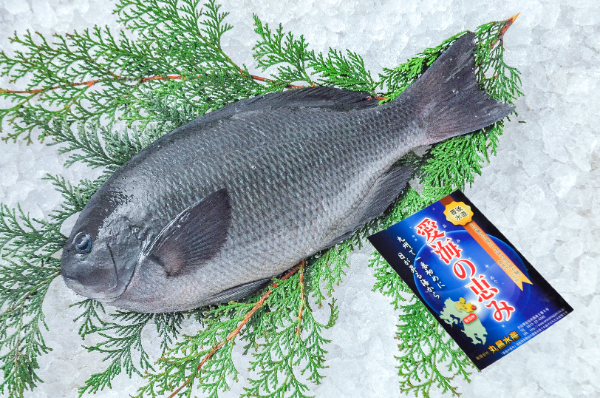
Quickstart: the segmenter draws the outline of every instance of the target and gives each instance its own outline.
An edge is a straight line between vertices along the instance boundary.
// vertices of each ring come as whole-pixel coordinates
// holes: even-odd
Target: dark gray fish
[[[348,237],[358,228],[382,213],[403,190],[412,173],[411,169],[393,164],[415,147],[434,143],[483,128],[510,114],[514,107],[492,99],[477,86],[473,53],[475,36],[470,32],[457,40],[423,75],[395,100],[380,106],[365,93],[322,87],[274,93],[245,100],[203,116],[169,133],[140,152],[114,173],[92,197],[81,213],[63,251],[62,274],[68,287],[85,296],[109,302],[118,307],[141,312],[164,312],[188,310],[205,305],[243,298],[303,259]]]

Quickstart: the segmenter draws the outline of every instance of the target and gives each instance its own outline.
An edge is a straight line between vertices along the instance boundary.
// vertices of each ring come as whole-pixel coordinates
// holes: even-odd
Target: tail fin
[[[425,144],[435,143],[457,135],[465,134],[485,127],[505,117],[514,110],[514,106],[495,100],[479,88],[475,72],[474,50],[475,46],[475,35],[470,32],[462,36],[431,65],[422,76],[409,87],[398,99],[401,106],[409,106],[416,111],[419,125],[423,128],[426,135]]]

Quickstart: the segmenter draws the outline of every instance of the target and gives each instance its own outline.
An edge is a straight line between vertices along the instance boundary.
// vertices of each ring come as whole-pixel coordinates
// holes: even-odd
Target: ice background
[[[296,34],[303,34],[314,50],[326,52],[329,47],[361,53],[374,76],[385,67],[393,67],[427,47],[431,47],[459,31],[522,13],[505,35],[506,62],[521,70],[525,96],[517,101],[518,118],[507,125],[497,153],[466,194],[572,306],[576,311],[484,371],[471,374],[472,382],[454,380],[462,397],[600,397],[600,304],[598,271],[600,226],[600,158],[597,151],[600,121],[600,6],[597,0],[567,1],[508,0],[499,2],[432,0],[407,1],[307,0],[248,1],[236,0],[223,4],[234,30],[225,35],[224,49],[234,60],[257,72],[251,50],[257,36],[253,31],[253,12],[273,26],[279,23]],[[370,291],[375,280],[367,265],[371,246],[351,255],[351,266],[343,284],[335,292],[341,312],[337,325],[325,335],[334,341],[329,343],[324,381],[309,392],[317,397],[391,397],[400,395],[396,365],[397,342],[394,338],[397,313],[382,294]],[[73,318],[80,312],[68,306],[78,298],[58,279],[54,280],[44,305],[50,331],[44,335],[53,352],[41,357],[39,375],[45,382],[25,397],[77,397],[77,390],[92,373],[105,369],[101,355],[87,353],[80,344],[92,344],[95,340],[80,341]],[[75,182],[92,174],[84,166],[63,167],[64,156],[58,156],[56,147],[19,142],[0,145],[0,201],[14,208],[19,203],[33,216],[42,218],[59,205],[60,197],[42,177],[47,173],[60,174]],[[7,38],[16,30],[22,35],[28,28],[47,35],[82,30],[95,24],[119,28],[113,13],[114,1],[86,0],[4,0],[0,13],[0,49],[13,49]],[[134,393],[142,380],[121,375],[113,382],[113,389],[98,393],[97,397],[123,397]],[[237,397],[242,393],[247,370],[246,357],[236,359],[241,381],[221,397]],[[154,331],[147,330],[145,340],[153,355],[159,353]],[[0,88],[15,87],[2,78]],[[442,395],[432,388],[432,398]]]

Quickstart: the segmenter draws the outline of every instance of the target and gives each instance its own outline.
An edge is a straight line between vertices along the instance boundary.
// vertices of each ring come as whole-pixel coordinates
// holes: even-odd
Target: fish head
[[[61,273],[67,286],[79,294],[89,298],[107,301],[111,301],[117,298],[124,292],[132,277],[138,261],[141,243],[139,237],[139,228],[132,226],[127,213],[127,201],[107,200],[107,195],[98,195],[99,191],[90,200],[81,213],[71,233],[64,246],[61,261]]]

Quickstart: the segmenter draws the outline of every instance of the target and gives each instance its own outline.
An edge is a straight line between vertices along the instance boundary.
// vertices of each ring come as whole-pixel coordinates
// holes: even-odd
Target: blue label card
[[[511,244],[460,191],[456,191],[421,211],[381,232],[370,236],[369,240],[395,270],[479,369],[483,369],[552,325],[572,311],[570,306]]]

